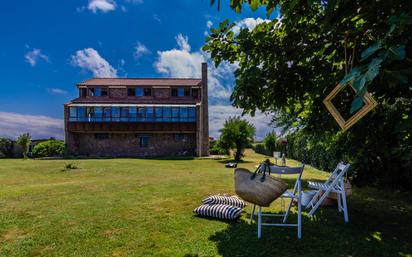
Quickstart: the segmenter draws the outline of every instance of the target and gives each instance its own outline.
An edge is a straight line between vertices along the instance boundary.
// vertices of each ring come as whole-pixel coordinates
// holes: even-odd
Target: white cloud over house
[[[189,78],[200,78],[201,74],[201,67],[200,63],[204,62],[208,62],[209,84],[209,94],[211,98],[218,98],[227,100],[231,93],[233,86],[233,84],[223,83],[226,81],[232,79],[232,83],[234,78],[233,73],[239,65],[235,64],[231,64],[227,62],[223,62],[216,68],[213,64],[208,54],[201,50],[195,51],[191,51],[191,47],[188,40],[188,37],[181,34],[179,34],[175,37],[178,47],[178,48],[157,52],[158,56],[154,66],[158,72],[172,77]]]
[[[135,50],[134,55],[136,59],[138,59],[144,55],[146,55],[151,53],[149,49],[143,44],[141,42],[137,42],[136,47],[135,45]]]
[[[188,37],[180,34],[175,37],[178,48],[162,51],[158,51],[158,56],[154,66],[158,72],[171,77],[190,78],[200,78],[201,74],[201,67],[200,63],[204,62],[208,62],[209,110],[209,117],[210,123],[209,125],[210,135],[217,138],[225,120],[230,117],[241,115],[242,111],[231,106],[229,102],[229,98],[235,84],[234,73],[239,64],[232,64],[228,62],[223,62],[216,68],[212,62],[208,53],[201,50],[195,51],[191,51]],[[272,118],[260,112],[256,112],[255,116],[245,115],[243,117],[252,123],[256,128],[256,137],[261,140],[267,133],[273,129],[269,124]]]
[[[49,57],[46,55],[42,53],[40,49],[34,48],[34,49],[30,51],[25,54],[25,58],[26,62],[28,62],[33,68],[37,64],[39,60],[43,60],[44,61],[49,62]]]
[[[56,88],[47,88],[47,90],[49,93],[56,94],[66,94],[69,92],[65,90],[64,89]]]
[[[62,119],[57,119],[46,116],[30,115],[7,112],[0,112],[0,137],[4,137],[14,139],[16,139],[20,134],[29,132],[33,139],[40,139],[53,137],[59,139],[64,139],[64,123]]]
[[[104,59],[95,49],[91,48],[84,48],[86,49],[76,51],[76,53],[71,56],[71,64],[74,66],[79,67],[86,71],[92,72],[94,77],[117,77],[117,70],[111,66],[109,62]]]
[[[117,5],[115,1],[113,0],[89,0],[89,2],[87,8],[88,9],[94,13],[96,13],[99,11],[103,12],[104,13],[115,10]]]

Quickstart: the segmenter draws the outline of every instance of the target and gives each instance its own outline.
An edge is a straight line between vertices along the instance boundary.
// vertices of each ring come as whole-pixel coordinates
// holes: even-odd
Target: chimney
[[[202,63],[202,76],[201,97],[201,132],[200,130],[201,136],[201,150],[200,155],[203,156],[208,156],[209,154],[209,125],[208,104],[208,70],[207,63]]]

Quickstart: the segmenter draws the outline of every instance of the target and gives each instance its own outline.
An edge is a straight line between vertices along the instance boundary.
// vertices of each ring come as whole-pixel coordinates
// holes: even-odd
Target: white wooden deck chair
[[[310,210],[307,217],[311,217],[316,211],[328,195],[328,194],[332,192],[336,193],[337,197],[338,207],[338,211],[344,213],[344,218],[345,222],[348,222],[348,213],[344,180],[345,175],[351,164],[343,164],[341,161],[337,166],[327,181],[323,183],[310,181],[308,182],[308,186],[313,189],[317,189],[317,192],[309,203],[306,208]]]
[[[297,227],[297,235],[300,240],[302,232],[301,211],[301,200],[302,192],[301,183],[301,179],[304,168],[303,162],[302,165],[298,167],[269,166],[272,174],[287,175],[297,175],[296,181],[294,187],[292,191],[288,190],[284,192],[280,198],[282,199],[289,198],[290,200],[287,211],[281,214],[268,214],[262,213],[261,206],[259,206],[258,215],[258,232],[257,234],[258,238],[261,238],[261,226],[276,226]],[[294,200],[296,200],[298,209],[297,218],[297,223],[286,223],[291,208]],[[283,217],[282,223],[262,223],[262,216],[274,216]],[[251,223],[254,218],[254,214],[256,205],[254,205],[252,209],[251,218]]]

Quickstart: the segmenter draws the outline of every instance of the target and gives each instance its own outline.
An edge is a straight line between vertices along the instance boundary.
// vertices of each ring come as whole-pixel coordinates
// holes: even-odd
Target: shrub
[[[278,145],[278,139],[276,134],[273,130],[272,132],[268,133],[265,137],[263,141],[265,147],[269,152],[273,154],[274,150],[275,151],[279,148]]]
[[[71,170],[74,169],[78,169],[79,167],[72,163],[67,163],[62,170],[63,171]]]
[[[210,151],[209,149],[210,154],[215,155],[229,155],[231,151],[223,146],[221,141],[219,140],[215,140],[217,141],[211,141],[210,144]]]
[[[0,138],[0,158],[3,158],[12,157],[12,141],[10,139],[4,138]]]
[[[268,156],[273,156],[273,152],[267,149],[265,145],[262,143],[258,143],[253,146],[253,150],[257,153],[262,154]]]
[[[65,145],[63,141],[53,140],[50,140],[43,142],[36,145],[33,150],[33,157],[43,157],[62,156],[64,153],[65,149]]]

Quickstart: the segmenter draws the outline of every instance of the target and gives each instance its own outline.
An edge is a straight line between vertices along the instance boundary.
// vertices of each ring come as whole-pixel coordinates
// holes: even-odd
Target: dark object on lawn
[[[61,171],[65,171],[74,169],[78,169],[78,168],[75,164],[71,163],[67,163],[69,164],[65,164],[64,169]]]
[[[228,163],[224,166],[227,168],[236,168],[237,167],[237,163]]]
[[[254,173],[253,173],[248,170],[243,168],[239,168],[235,169],[235,190],[236,194],[246,201],[253,203],[260,206],[268,207],[274,200],[282,195],[287,189],[288,185],[281,180],[273,177],[269,175],[270,168],[267,164],[263,162],[257,169]]]

